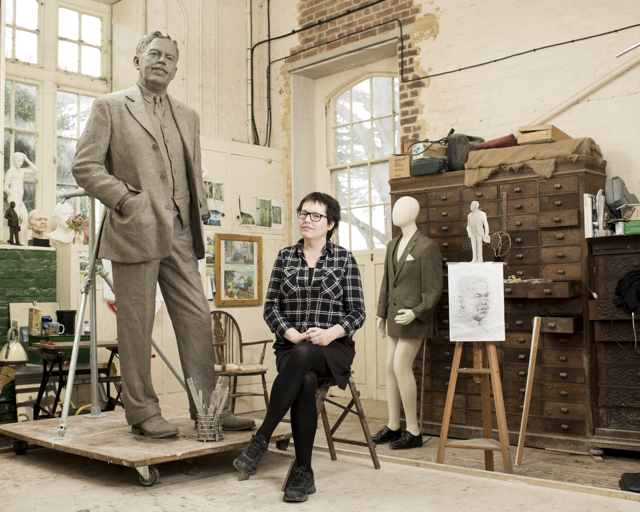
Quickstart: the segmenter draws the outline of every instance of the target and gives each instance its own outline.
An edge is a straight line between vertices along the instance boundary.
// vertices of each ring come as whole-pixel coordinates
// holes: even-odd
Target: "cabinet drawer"
[[[458,251],[462,250],[462,241],[460,237],[450,237],[445,240],[440,239],[435,241],[439,246],[442,252],[453,251]]]
[[[526,383],[528,370],[528,364],[515,364],[503,363],[502,370],[502,379],[510,381]],[[544,375],[542,367],[536,365],[534,377],[534,382],[542,382],[544,379]]]
[[[508,331],[505,335],[505,339],[502,343],[504,348],[511,347],[525,347],[530,348],[532,339],[532,333],[521,332],[513,331]]]
[[[580,297],[569,299],[558,299],[545,301],[544,304],[552,316],[559,315],[578,315],[582,314],[583,308],[582,298]]]
[[[582,230],[578,228],[569,228],[565,229],[550,229],[540,232],[540,245],[551,245],[555,246],[572,245],[579,245],[582,241],[584,237]]]
[[[579,281],[569,281],[565,282],[541,283],[527,285],[527,296],[530,298],[568,298],[581,296],[582,290],[582,283]]]
[[[538,215],[538,228],[551,228],[565,226],[579,226],[579,210],[561,210],[563,211],[540,212]]]
[[[543,432],[544,428],[543,417],[530,416],[527,423],[527,432]],[[522,415],[514,415],[508,414],[506,415],[508,430],[519,431],[521,423]]]
[[[507,193],[507,199],[514,199],[518,197],[533,197],[538,195],[538,180],[533,180],[531,181],[502,184],[500,186],[499,194]]]
[[[540,266],[536,264],[528,265],[521,265],[516,264],[512,265],[504,265],[504,274],[505,280],[511,276],[515,276],[521,278],[540,278],[541,276]]]
[[[502,382],[503,393],[505,397],[507,396],[521,399],[521,402],[524,402],[524,398],[526,389],[524,384],[520,382],[510,382]],[[531,389],[531,393],[532,399],[539,400],[543,398],[543,384],[535,383]]]
[[[543,264],[545,263],[582,262],[582,254],[580,246],[567,246],[562,248],[554,247],[544,247],[540,248],[540,257]]]
[[[449,204],[457,204],[461,202],[461,196],[459,188],[455,188],[451,189],[448,189],[436,191],[432,191],[428,192],[427,196],[428,200],[428,206],[437,206]]]
[[[543,344],[544,348],[577,349],[583,349],[584,337],[583,333],[567,334],[563,334],[543,333]]]
[[[527,284],[523,283],[504,283],[504,290],[505,298],[524,298],[528,296]]]
[[[555,194],[559,194],[569,192],[575,192],[579,190],[578,176],[571,176],[569,177],[559,178],[540,180],[539,182],[538,191],[540,195]]]
[[[546,317],[542,319],[541,326],[541,332],[550,333],[576,333],[582,331],[582,317]]]
[[[571,402],[584,402],[586,393],[585,385],[580,384],[558,383],[545,383],[543,386],[543,395],[545,400],[549,400]]]
[[[472,188],[466,188],[462,189],[462,197],[464,203],[469,203],[473,201],[483,202],[481,201],[493,200],[498,198],[498,189],[497,185],[491,185],[489,186],[484,186]]]
[[[403,197],[411,197],[417,200],[419,204],[421,209],[423,209],[427,207],[427,194],[423,192],[424,193],[412,194],[403,194]]]
[[[507,227],[509,232],[516,230],[533,230],[538,228],[538,216],[534,214],[535,215],[512,215],[508,217],[507,222]]]
[[[448,316],[449,314],[449,306],[448,304],[443,302],[439,302],[436,306],[436,314],[439,315],[443,315]]]
[[[544,418],[544,430],[546,433],[559,434],[563,434],[573,436],[579,436],[581,437],[586,435],[586,424],[584,421],[563,419]]]
[[[507,200],[507,215],[518,215],[529,214],[538,212],[538,198],[534,197],[529,197],[525,198],[520,198],[513,200]]]
[[[567,194],[552,196],[541,196],[539,199],[539,208],[540,212],[573,209],[580,209],[580,196],[577,194]]]
[[[551,349],[543,349],[543,364],[548,365],[560,365],[568,367],[575,367],[582,368],[584,363],[582,350],[573,350]]]
[[[489,217],[496,217],[500,215],[500,202],[492,202],[486,201],[484,202],[480,202],[479,209],[485,213]],[[470,203],[463,203],[463,215],[468,215],[471,211],[470,207]]]
[[[565,264],[552,264],[542,265],[541,270],[541,277],[544,279],[551,279],[555,281],[564,280],[579,280],[582,276],[582,263],[567,263]]]
[[[585,380],[584,370],[581,368],[566,368],[549,366],[543,368],[543,378],[545,383],[552,382],[562,382],[584,384]]]
[[[431,378],[432,386],[432,391],[442,391],[446,392],[448,390],[449,382],[449,377],[439,377],[435,376]],[[456,384],[456,393],[464,393],[466,388],[466,381],[473,379],[461,378],[467,376],[459,375]]]
[[[528,364],[530,359],[530,348],[506,348],[506,346],[503,350],[503,361],[505,364],[510,363],[524,363]]]
[[[505,299],[505,305],[504,309],[506,315],[526,315],[535,316],[539,313],[541,306],[540,300],[534,299]]]
[[[515,231],[509,233],[511,240],[511,250],[517,250],[518,247],[531,246],[538,246],[538,231]]]
[[[467,415],[466,410],[453,408],[451,414],[451,424],[467,425]],[[444,408],[432,406],[431,420],[437,422],[442,422],[444,414]]]
[[[524,400],[520,400],[516,398],[506,397],[504,400],[505,406],[505,410],[507,414],[522,414],[524,407]],[[529,415],[536,416],[542,416],[544,409],[542,400],[539,399],[535,400],[531,400],[529,410]]]
[[[516,248],[512,248],[507,254],[507,261],[509,265],[522,264],[524,265],[529,264],[538,264],[540,261],[540,255],[538,247],[534,248],[522,249]]]
[[[578,402],[549,402],[545,401],[544,410],[545,417],[578,420],[585,417],[585,407],[584,403]]]
[[[533,315],[508,315],[505,319],[505,329],[516,331],[520,330],[523,331],[531,331],[533,327]]]
[[[437,407],[444,407],[446,400],[447,392],[432,392],[432,404]],[[463,394],[455,394],[453,402],[453,409],[466,409],[466,396]]]
[[[428,237],[453,237],[460,236],[462,232],[463,225],[459,222],[430,222],[428,226]]]
[[[431,222],[445,221],[452,220],[460,220],[462,217],[462,206],[458,204],[459,205],[454,205],[434,207],[428,207],[428,220]]]

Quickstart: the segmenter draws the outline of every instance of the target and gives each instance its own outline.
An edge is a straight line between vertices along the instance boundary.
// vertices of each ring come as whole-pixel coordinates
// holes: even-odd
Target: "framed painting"
[[[216,286],[215,303],[217,307],[232,306],[249,306],[262,304],[262,236],[249,236],[234,234],[215,234],[215,278]]]

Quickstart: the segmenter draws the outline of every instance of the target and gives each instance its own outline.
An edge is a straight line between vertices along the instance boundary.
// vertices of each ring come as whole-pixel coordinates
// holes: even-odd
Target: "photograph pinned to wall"
[[[272,221],[271,225],[272,229],[284,229],[284,201],[274,200],[271,201]]]
[[[206,264],[205,273],[207,293],[206,293],[208,301],[213,299],[216,290],[215,283],[215,237],[206,237],[206,253],[205,260]]]
[[[257,305],[262,304],[262,278],[261,274],[262,264],[261,258],[262,248],[262,237],[231,234],[215,234],[215,271],[214,275],[216,288],[215,299],[216,306]]]
[[[210,210],[210,215],[211,215],[209,219],[203,222],[203,224],[209,226],[220,227],[221,225],[221,213],[219,212],[214,210]]]
[[[448,263],[449,303],[449,334],[451,342],[468,341],[505,341],[504,306],[503,263]]]
[[[246,203],[240,195],[239,198],[239,206],[240,224],[244,226],[255,226],[256,224],[255,219],[255,215],[251,213]]]
[[[224,212],[224,190],[223,183],[216,182],[210,181],[205,181],[205,193],[207,198],[208,208],[210,211],[212,210],[220,212]]]
[[[272,223],[271,212],[272,205],[272,201],[269,199],[256,198],[256,226],[261,227],[271,228]]]

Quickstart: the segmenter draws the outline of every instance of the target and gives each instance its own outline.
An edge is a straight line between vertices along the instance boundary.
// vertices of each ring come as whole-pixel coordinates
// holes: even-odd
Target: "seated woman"
[[[284,501],[307,501],[307,495],[315,492],[314,474],[311,467],[312,449],[317,426],[317,414],[315,402],[318,377],[334,377],[339,387],[344,390],[348,382],[351,365],[355,355],[353,335],[364,323],[365,313],[363,290],[357,263],[349,250],[331,243],[330,238],[340,221],[340,204],[332,197],[323,193],[314,192],[306,196],[297,208],[301,238],[296,245],[281,250],[274,265],[264,305],[264,319],[277,337],[274,345],[278,375],[273,384],[270,403],[264,421],[245,450],[234,462],[235,467],[249,475],[255,475],[273,432],[289,409],[297,463],[292,479],[284,494]]]

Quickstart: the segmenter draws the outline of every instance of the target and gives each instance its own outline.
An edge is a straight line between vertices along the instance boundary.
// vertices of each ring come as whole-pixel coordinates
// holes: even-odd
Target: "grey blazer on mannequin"
[[[386,319],[388,336],[408,338],[432,338],[435,332],[435,308],[442,294],[443,286],[442,260],[439,248],[432,240],[418,231],[410,239],[400,258],[396,263],[395,250],[403,235],[389,242],[386,253],[383,279],[378,302],[377,316]],[[393,320],[401,309],[411,309],[417,318],[407,325],[396,324]]]

